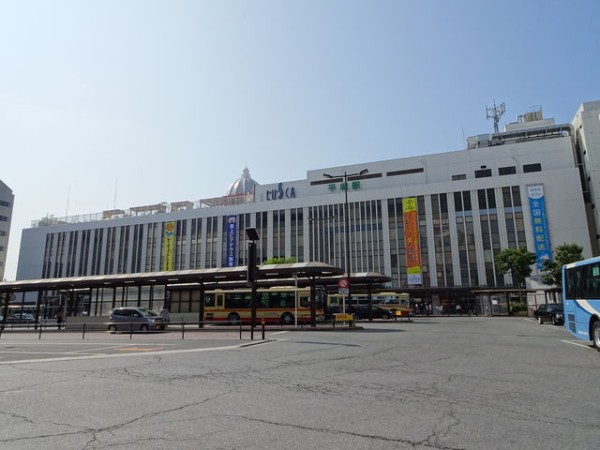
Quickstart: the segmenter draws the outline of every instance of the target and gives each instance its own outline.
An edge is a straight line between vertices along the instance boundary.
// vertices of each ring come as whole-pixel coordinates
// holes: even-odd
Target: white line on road
[[[173,354],[195,353],[238,349],[243,347],[248,344],[241,344],[239,345],[225,346],[219,347],[196,349],[190,349],[168,350],[148,352],[117,354],[107,354],[83,356],[75,356],[51,358],[10,361],[0,361],[0,365],[11,365],[49,362],[53,362],[79,360],[103,359],[116,358],[129,358],[139,356],[151,356]],[[269,341],[259,341],[254,345],[267,342]]]
[[[596,350],[592,347],[589,347],[591,346],[579,342],[566,340],[560,340],[563,342],[573,345],[585,348],[591,350]]]

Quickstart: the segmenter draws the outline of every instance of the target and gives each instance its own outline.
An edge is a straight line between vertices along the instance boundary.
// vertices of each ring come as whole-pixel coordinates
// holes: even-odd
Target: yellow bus
[[[376,297],[378,305],[382,307],[390,310],[396,313],[396,316],[401,317],[408,317],[412,316],[412,309],[410,303],[410,294],[403,292],[379,292]]]
[[[291,325],[295,323],[310,323],[311,317],[311,302],[310,289],[306,288],[284,287],[274,287],[270,288],[257,288],[256,315],[259,324],[263,321],[267,324],[278,324]],[[206,291],[205,296],[205,319],[208,321],[225,322],[233,325],[251,322],[251,306],[252,292],[250,288],[222,290]],[[315,292],[316,301],[315,308],[317,321],[324,321],[324,292],[318,288]]]

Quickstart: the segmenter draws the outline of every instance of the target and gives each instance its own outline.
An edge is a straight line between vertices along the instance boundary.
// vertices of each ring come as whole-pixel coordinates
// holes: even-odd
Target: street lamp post
[[[247,281],[250,285],[252,290],[251,295],[251,340],[253,340],[254,333],[254,329],[256,325],[257,307],[257,285],[256,281],[257,275],[256,252],[256,241],[260,240],[256,228],[246,228],[246,234],[249,241],[248,244],[248,254],[247,277]]]
[[[342,175],[333,175],[325,173],[322,175],[327,178],[334,179],[343,177],[344,183],[345,199],[344,203],[345,243],[345,276],[348,281],[348,292],[347,296],[349,305],[351,302],[351,272],[350,249],[350,226],[349,215],[348,192],[348,177],[361,176],[368,173],[368,169],[364,169],[359,172],[348,174],[346,170]],[[346,313],[345,303],[347,302],[343,302],[343,313]]]

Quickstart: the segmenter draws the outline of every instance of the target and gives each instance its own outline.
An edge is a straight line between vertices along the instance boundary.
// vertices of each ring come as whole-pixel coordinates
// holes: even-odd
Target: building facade
[[[273,257],[295,258],[298,262],[321,261],[357,272],[378,272],[392,277],[389,288],[434,292],[442,298],[450,288],[482,289],[514,285],[512,279],[497,272],[494,262],[499,250],[524,246],[539,257],[532,279],[537,278],[542,260],[551,257],[553,248],[566,242],[582,245],[586,257],[596,254],[598,213],[594,203],[600,189],[586,179],[595,177],[594,157],[598,158],[598,101],[583,104],[572,124],[555,124],[553,119],[543,119],[540,112],[526,114],[497,133],[470,137],[464,150],[308,171],[305,179],[260,185],[251,179],[248,169],[230,186],[227,197],[134,207],[126,210],[111,210],[92,216],[42,220],[23,231],[17,274],[18,280],[207,268],[246,265],[248,244],[245,229],[251,227],[258,231],[257,262]]]
[[[8,246],[14,198],[12,191],[7,185],[0,181],[0,281],[4,280],[4,276],[6,263]]]

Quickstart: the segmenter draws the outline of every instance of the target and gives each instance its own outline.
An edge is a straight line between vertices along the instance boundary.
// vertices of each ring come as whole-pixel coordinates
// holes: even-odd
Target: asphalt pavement
[[[407,322],[360,323],[361,328],[347,331],[270,329],[254,340],[233,331],[187,333],[118,334],[62,332],[44,333],[40,338],[34,333],[3,333],[0,337],[1,416],[0,449],[58,448],[62,449],[312,449],[596,449],[600,435],[597,420],[599,415],[597,374],[600,367],[600,355],[586,343],[575,341],[561,326],[539,325],[531,319],[475,317],[440,318],[430,317]]]

